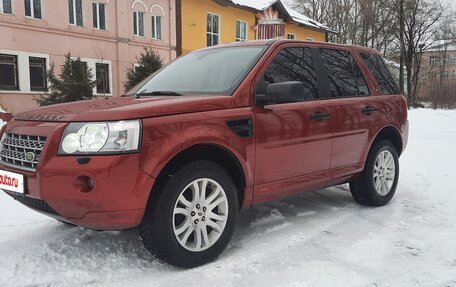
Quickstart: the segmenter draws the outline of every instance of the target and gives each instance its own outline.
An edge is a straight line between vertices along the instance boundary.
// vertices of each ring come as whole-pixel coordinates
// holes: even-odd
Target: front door
[[[332,108],[328,107],[328,100],[323,97],[321,82],[318,76],[319,65],[314,64],[315,53],[312,48],[306,47],[287,46],[276,52],[267,65],[258,80],[256,90],[256,94],[266,94],[267,86],[271,84],[287,82],[301,82],[304,90],[302,99],[284,100],[264,106],[254,106],[256,145],[255,176],[255,203],[271,200],[290,194],[312,188],[320,188],[324,186],[328,175],[332,146],[331,121]]]

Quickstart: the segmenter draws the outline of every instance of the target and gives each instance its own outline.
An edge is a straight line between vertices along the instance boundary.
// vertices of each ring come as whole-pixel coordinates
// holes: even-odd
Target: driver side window
[[[303,89],[303,100],[310,100],[318,98],[318,87],[317,74],[314,65],[310,47],[306,48],[286,48],[281,51],[269,66],[264,73],[257,84],[256,94],[266,94],[267,85],[286,82],[298,82],[302,83]]]

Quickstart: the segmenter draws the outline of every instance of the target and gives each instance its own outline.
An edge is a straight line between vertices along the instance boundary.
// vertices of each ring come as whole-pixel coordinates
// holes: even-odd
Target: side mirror
[[[258,94],[255,96],[256,104],[260,106],[264,106],[269,104],[273,104],[295,102],[300,102],[304,100],[304,87],[302,83],[298,81],[288,81],[285,82],[270,84],[266,87],[266,94]]]

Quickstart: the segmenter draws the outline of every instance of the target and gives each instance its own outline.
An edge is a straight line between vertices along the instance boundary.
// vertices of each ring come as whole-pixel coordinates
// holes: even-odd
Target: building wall
[[[302,40],[322,41],[326,41],[326,33],[321,31],[309,29],[310,28],[301,27],[297,25],[292,23],[288,23],[285,28],[285,32],[286,34],[290,33],[295,35],[295,39]]]
[[[253,28],[256,24],[256,18],[255,13],[232,7],[227,7],[221,6],[210,0],[182,0],[182,52],[185,54],[191,51],[206,47],[207,17],[208,12],[220,15],[220,43],[228,43],[235,42],[236,38],[236,21],[239,20],[244,21],[248,23],[248,40],[255,40],[255,32]]]
[[[421,58],[421,70],[420,81],[418,82],[417,95],[418,100],[429,102],[435,102],[442,107],[454,107],[456,104],[456,50],[441,51],[436,51],[424,52]]]
[[[34,97],[44,94],[37,92],[31,92],[29,86],[28,57],[33,55],[48,59],[46,63],[48,67],[51,63],[55,65],[55,73],[59,73],[67,53],[80,57],[87,62],[89,67],[93,68],[92,74],[95,74],[95,62],[109,63],[110,85],[110,93],[102,96],[120,96],[124,93],[123,83],[126,79],[126,69],[134,64],[144,47],[149,46],[158,52],[163,59],[165,64],[176,57],[175,0],[145,0],[141,1],[121,0],[99,0],[93,1],[83,0],[83,27],[69,24],[68,0],[41,0],[42,10],[42,19],[33,19],[25,16],[24,1],[13,1],[13,15],[0,13],[0,53],[16,55],[18,60],[19,91],[8,91],[0,90],[0,105],[9,112],[16,113],[25,108],[35,107]],[[93,28],[92,19],[92,2],[104,3],[106,8],[106,31]],[[138,37],[133,35],[133,10],[145,12],[145,37]],[[162,40],[153,40],[151,30],[151,16],[163,14],[162,27]]]
[[[257,24],[256,13],[252,11],[229,6],[227,7],[219,5],[212,0],[182,0],[182,52],[185,54],[191,51],[203,48],[207,46],[206,38],[207,26],[207,13],[213,13],[220,16],[220,43],[230,43],[236,41],[236,20],[244,21],[248,23],[248,40],[252,40],[256,39],[256,32],[254,28]],[[286,23],[285,32],[295,34],[295,39],[304,40],[309,38],[318,41],[326,41],[326,32],[311,29],[291,23]]]

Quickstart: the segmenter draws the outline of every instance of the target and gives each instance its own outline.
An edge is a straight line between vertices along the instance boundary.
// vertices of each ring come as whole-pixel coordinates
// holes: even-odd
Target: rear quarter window
[[[401,94],[396,84],[394,79],[384,61],[381,56],[377,55],[369,54],[362,54],[362,58],[366,63],[369,69],[377,81],[380,89],[380,93],[384,95],[394,95]]]

